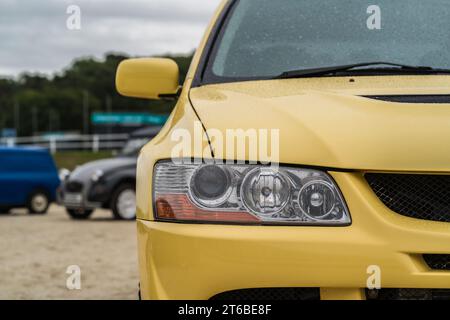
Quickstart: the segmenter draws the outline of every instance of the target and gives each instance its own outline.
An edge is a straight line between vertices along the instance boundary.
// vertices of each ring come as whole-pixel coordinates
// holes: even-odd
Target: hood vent
[[[448,95],[391,95],[369,96],[363,96],[366,98],[374,99],[384,101],[400,103],[406,103],[439,104],[450,104],[450,94]]]

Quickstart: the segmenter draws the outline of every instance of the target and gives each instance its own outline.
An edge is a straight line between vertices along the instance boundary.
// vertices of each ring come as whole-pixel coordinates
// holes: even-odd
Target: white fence
[[[93,152],[97,152],[101,150],[117,150],[122,148],[126,143],[129,138],[129,134],[97,134],[95,135],[79,135],[57,136],[43,137],[37,136],[29,137],[7,138],[0,138],[0,145],[5,145],[10,147],[19,146],[38,146],[48,148],[52,153],[56,153],[58,151],[65,151],[72,150],[70,151],[88,150]]]

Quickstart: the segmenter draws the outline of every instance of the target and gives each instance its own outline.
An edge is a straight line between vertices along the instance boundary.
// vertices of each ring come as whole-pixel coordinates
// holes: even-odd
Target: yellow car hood
[[[227,129],[279,129],[279,158],[281,163],[317,166],[344,169],[388,171],[423,172],[450,172],[450,103],[402,103],[379,100],[365,96],[388,95],[439,95],[448,94],[450,90],[450,76],[434,76],[398,77],[387,76],[385,77],[327,78],[260,81],[210,85],[194,88],[190,92],[191,101],[206,129],[217,129],[225,135]],[[216,156],[225,158],[225,152],[217,145],[221,140],[212,140],[212,146]],[[246,160],[254,160],[247,153]]]

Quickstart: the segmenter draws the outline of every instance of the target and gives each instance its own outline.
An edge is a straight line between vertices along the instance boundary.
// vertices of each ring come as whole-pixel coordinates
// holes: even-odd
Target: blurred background
[[[79,154],[72,151],[81,151],[81,161],[110,155],[111,150],[119,150],[124,144],[129,133],[144,126],[161,126],[174,106],[174,102],[152,101],[124,98],[116,93],[114,83],[116,67],[124,58],[146,56],[170,56],[179,64],[182,83],[188,69],[192,55],[219,0],[102,0],[81,0],[75,1],[53,0],[36,1],[32,0],[1,0],[0,5],[0,145],[41,145],[50,148],[59,166],[72,168],[79,163],[72,158],[80,158]],[[62,151],[73,160],[67,162]]]
[[[161,56],[173,58],[179,64],[182,83],[188,69],[192,56],[217,5],[220,0],[41,0],[0,0],[0,201],[0,268],[0,299],[136,299],[138,290],[137,254],[135,224],[126,220],[134,214],[117,218],[114,196],[122,192],[125,208],[133,204],[134,183],[130,178],[111,189],[102,179],[125,170],[125,162],[129,168],[135,168],[136,150],[153,137],[165,122],[175,103],[124,98],[115,93],[115,69],[122,60],[131,57]],[[82,188],[113,196],[97,207],[83,209]],[[81,290],[71,290],[67,284],[69,265],[81,268]],[[39,177],[37,183],[47,179],[53,187],[47,192],[40,190],[29,193],[32,181],[30,177]],[[24,198],[23,209],[17,208],[9,202],[13,197]],[[53,194],[65,192],[65,201],[54,203]],[[87,220],[92,209],[97,209],[92,219]],[[45,200],[53,202],[47,212]],[[33,151],[35,146],[40,147],[39,152]],[[98,159],[94,165],[86,164]],[[75,205],[69,201],[79,201]]]

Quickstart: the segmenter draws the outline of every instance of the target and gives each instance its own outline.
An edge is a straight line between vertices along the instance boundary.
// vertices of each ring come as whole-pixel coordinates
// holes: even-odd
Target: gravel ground
[[[135,223],[112,220],[112,215],[109,211],[101,210],[95,212],[91,219],[86,221],[73,221],[66,214],[64,208],[52,206],[46,216],[31,216],[20,210],[8,215],[0,215],[0,299],[136,299],[138,283],[136,240]],[[67,276],[66,271],[70,265],[78,265],[81,269],[81,290],[67,290],[66,285]]]

